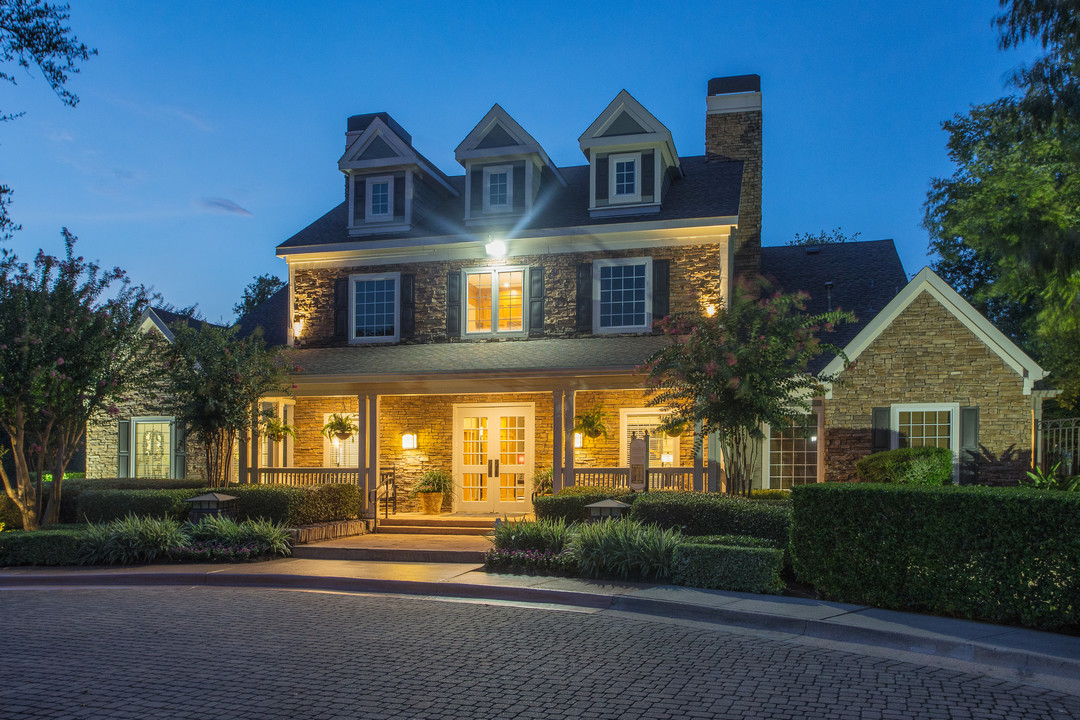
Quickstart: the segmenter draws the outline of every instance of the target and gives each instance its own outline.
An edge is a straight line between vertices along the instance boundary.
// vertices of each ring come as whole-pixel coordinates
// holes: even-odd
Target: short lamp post
[[[198,523],[204,517],[211,516],[237,518],[236,497],[214,492],[212,492],[185,501],[190,504],[189,519],[192,523]]]
[[[630,509],[630,505],[611,499],[606,499],[585,506],[589,513],[589,522],[600,522],[612,519],[617,519],[623,516],[626,510]]]

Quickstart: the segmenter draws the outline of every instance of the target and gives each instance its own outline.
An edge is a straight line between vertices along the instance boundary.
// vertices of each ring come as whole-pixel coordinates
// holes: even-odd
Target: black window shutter
[[[127,478],[131,476],[131,468],[130,435],[131,429],[130,420],[119,420],[117,426],[118,439],[117,472],[117,478]]]
[[[393,211],[395,220],[404,218],[405,214],[405,175],[394,177],[394,188]]]
[[[652,281],[653,285],[652,298],[652,319],[654,323],[670,314],[670,292],[669,288],[670,266],[670,261],[666,259],[653,259],[652,264]]]
[[[400,318],[399,338],[413,338],[415,332],[415,274],[402,274],[400,278],[399,314]]]
[[[471,174],[471,187],[470,191],[471,197],[471,210],[473,214],[480,214],[483,210],[483,192],[487,191],[483,186],[483,169],[474,169]]]
[[[875,407],[872,411],[872,453],[882,452],[890,449],[890,407]]]
[[[579,263],[577,269],[576,323],[577,331],[591,334],[593,325],[592,311],[593,301],[593,288],[592,263]]]
[[[513,192],[513,208],[522,210],[525,206],[525,173],[531,171],[531,166],[527,163],[515,163],[512,170]]]
[[[173,477],[177,479],[186,479],[186,432],[183,425],[174,421],[174,460]]]
[[[366,195],[365,182],[363,178],[358,178],[354,180],[353,197],[353,217],[355,226],[364,223],[366,204]]]
[[[979,407],[960,407],[960,423],[959,482],[963,485],[975,484],[978,480],[980,452],[979,445]]]
[[[534,266],[529,268],[529,336],[542,336],[544,332],[544,269],[540,266]]]
[[[641,167],[641,192],[642,196],[654,195],[655,171],[654,152],[642,153]]]
[[[595,178],[596,185],[595,190],[595,196],[597,200],[604,200],[608,199],[609,172],[609,160],[607,156],[599,157],[595,160],[596,165]]]
[[[446,327],[447,335],[451,337],[460,337],[462,324],[461,313],[462,300],[461,293],[461,272],[449,272],[447,276],[446,319]]]
[[[347,334],[348,312],[348,278],[340,278],[335,280],[334,293],[334,336],[338,338],[344,338]]]

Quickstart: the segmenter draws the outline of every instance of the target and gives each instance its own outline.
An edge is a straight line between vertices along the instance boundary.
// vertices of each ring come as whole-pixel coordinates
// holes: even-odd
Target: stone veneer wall
[[[825,401],[825,478],[831,481],[851,481],[856,479],[854,462],[872,452],[872,408],[899,403],[952,403],[979,407],[979,441],[984,457],[979,470],[980,484],[1015,484],[1031,461],[1032,398],[1023,394],[1022,379],[928,293],[923,293],[910,304],[859,357],[856,363],[842,375],[842,383],[834,387],[832,399]],[[987,451],[994,461],[986,462]]]
[[[706,304],[720,304],[721,263],[726,254],[726,246],[716,244],[700,246],[666,247],[619,251],[515,256],[500,262],[484,259],[356,267],[295,270],[293,275],[294,319],[303,319],[304,331],[296,347],[323,347],[348,344],[347,340],[333,337],[334,284],[336,279],[365,272],[400,272],[415,275],[416,328],[414,338],[402,340],[402,345],[454,341],[446,335],[446,276],[450,272],[472,267],[489,267],[496,265],[544,267],[545,313],[544,336],[554,338],[579,337],[575,322],[577,270],[578,263],[608,258],[631,257],[650,257],[670,260],[670,309],[671,313],[703,311]]]
[[[706,114],[705,143],[706,153],[723,160],[744,161],[739,213],[739,226],[733,235],[737,241],[734,266],[735,275],[756,274],[760,269],[762,210],[762,111],[756,111]]]

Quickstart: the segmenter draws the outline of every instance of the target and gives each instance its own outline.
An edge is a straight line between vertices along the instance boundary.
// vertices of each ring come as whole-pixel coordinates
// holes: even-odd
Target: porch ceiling
[[[572,339],[543,339],[497,342],[468,341],[451,343],[308,349],[295,350],[292,359],[303,371],[294,375],[298,394],[305,395],[355,391],[377,383],[379,394],[480,391],[485,392],[544,390],[559,388],[593,389],[641,386],[641,379],[635,377],[636,367],[670,340],[664,336],[647,335]]]

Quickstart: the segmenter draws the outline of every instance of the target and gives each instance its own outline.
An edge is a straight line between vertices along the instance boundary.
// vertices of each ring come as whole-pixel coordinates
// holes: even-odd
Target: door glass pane
[[[770,483],[773,488],[789,489],[795,485],[817,483],[817,413],[811,413],[794,419],[792,427],[782,430],[771,430],[769,452],[770,474]]]
[[[467,332],[489,332],[492,328],[492,289],[491,285],[492,277],[490,272],[467,274]]]
[[[463,473],[463,502],[482,502],[487,500],[487,481],[486,473]]]
[[[463,464],[467,466],[483,465],[487,463],[487,445],[488,437],[487,433],[488,417],[464,417],[463,422]]]
[[[524,501],[525,497],[525,477],[524,473],[511,473],[501,472],[500,477],[500,501],[505,502],[517,502]]]
[[[519,331],[523,329],[523,270],[498,272],[498,331]]]
[[[524,465],[526,448],[525,447],[525,416],[505,416],[500,418],[500,465],[517,466]]]
[[[135,422],[135,478],[168,478],[170,474],[170,426],[168,422]]]

